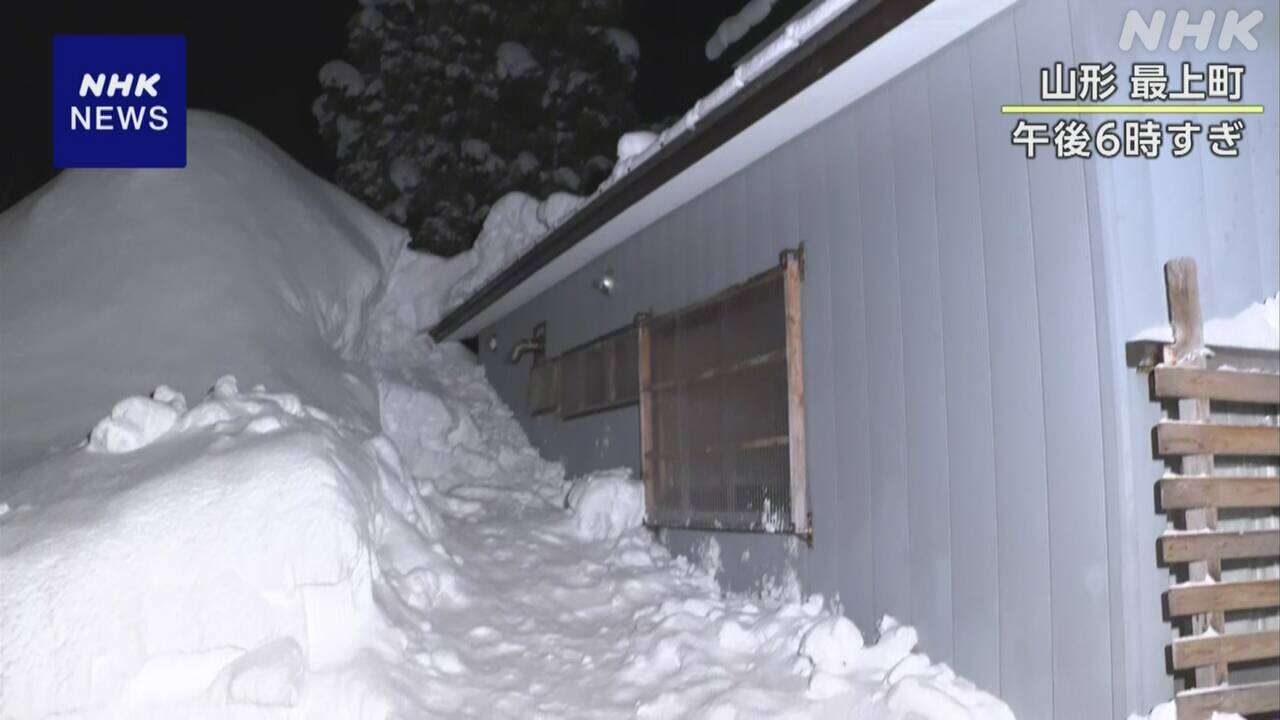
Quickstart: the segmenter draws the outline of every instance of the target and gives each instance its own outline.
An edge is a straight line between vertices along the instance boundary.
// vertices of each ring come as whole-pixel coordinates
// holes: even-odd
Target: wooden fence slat
[[[1210,717],[1214,712],[1248,714],[1272,712],[1280,710],[1280,681],[1265,682],[1217,688],[1187,690],[1176,696],[1177,720],[1204,720]]]
[[[1167,594],[1169,616],[1180,617],[1218,610],[1226,611],[1280,606],[1280,580],[1256,580],[1254,581],[1224,582],[1172,586]]]
[[[1220,508],[1253,508],[1280,507],[1280,477],[1225,476],[1182,476],[1161,478],[1160,483],[1161,507],[1166,510],[1214,506]]]
[[[1280,529],[1268,530],[1192,532],[1179,532],[1167,533],[1160,538],[1160,547],[1163,559],[1166,563],[1187,562],[1197,560],[1254,558],[1280,556]]]
[[[1230,425],[1210,423],[1167,422],[1157,424],[1157,451],[1163,456],[1194,455],[1280,456],[1280,427],[1261,425]]]
[[[1270,630],[1248,633],[1192,637],[1176,639],[1172,645],[1172,664],[1174,669],[1180,670],[1222,662],[1231,663],[1280,657],[1280,631]]]
[[[1226,371],[1162,365],[1156,367],[1153,374],[1155,395],[1159,398],[1204,398],[1212,400],[1229,401],[1257,404],[1280,404],[1280,375],[1268,373]]]

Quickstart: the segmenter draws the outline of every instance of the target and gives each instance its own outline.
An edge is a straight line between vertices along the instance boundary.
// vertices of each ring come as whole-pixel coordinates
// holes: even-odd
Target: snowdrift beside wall
[[[167,384],[190,397],[201,397],[221,375],[234,373],[243,384],[297,392],[328,412],[376,424],[376,403],[350,363],[366,340],[368,317],[386,276],[408,239],[407,233],[307,171],[247,126],[225,117],[196,111],[189,112],[188,168],[177,170],[69,170],[0,217],[0,405],[0,473],[32,463],[54,448],[78,444],[119,399]]]

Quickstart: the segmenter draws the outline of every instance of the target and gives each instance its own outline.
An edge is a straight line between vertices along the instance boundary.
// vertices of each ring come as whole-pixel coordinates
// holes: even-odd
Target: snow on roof
[[[936,0],[765,116],[623,211],[446,335],[465,338],[499,319],[596,257],[682,204],[865,95],[1008,6],[1016,0]],[[754,83],[861,0],[819,0],[791,20],[775,37],[737,65],[732,75],[692,107],[643,151],[619,161],[619,168],[572,212],[544,230],[544,237],[566,223],[632,173],[644,172],[665,147],[697,130],[711,114]],[[455,294],[450,308],[457,308],[466,298]],[[475,284],[467,297],[483,289],[484,283]],[[493,278],[505,268],[498,268],[486,280]],[[537,243],[528,244],[522,256]]]

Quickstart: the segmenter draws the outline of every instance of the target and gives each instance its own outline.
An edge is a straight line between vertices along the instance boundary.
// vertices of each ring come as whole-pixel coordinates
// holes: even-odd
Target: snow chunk
[[[544,202],[524,193],[511,192],[501,198],[490,208],[481,232],[472,249],[455,257],[455,261],[466,262],[469,267],[449,290],[447,308],[457,307],[467,296],[500,272],[584,202],[583,198],[567,193],[554,193]]]
[[[113,408],[111,415],[97,423],[90,434],[88,450],[109,453],[127,453],[148,445],[172,429],[179,417],[186,409],[185,397],[163,385],[158,387],[150,398],[137,396],[124,399]]]
[[[647,131],[634,131],[622,135],[617,144],[617,156],[620,163],[641,154],[659,139],[655,133]]]
[[[708,60],[716,60],[731,46],[747,34],[751,28],[764,21],[777,0],[748,0],[745,6],[736,14],[722,21],[715,33],[706,43],[705,53]]]
[[[574,527],[578,536],[584,540],[593,541],[612,540],[629,531],[641,526],[644,514],[644,496],[643,485],[633,478],[628,467],[594,472],[575,482],[566,497],[566,506],[572,511]]]
[[[1280,292],[1259,302],[1255,302],[1233,317],[1208,319],[1204,324],[1204,340],[1207,345],[1272,350],[1280,350]],[[1167,323],[1141,331],[1135,339],[1169,343],[1173,341],[1171,328]]]
[[[337,89],[341,91],[348,97],[360,96],[365,90],[365,81],[359,70],[345,61],[339,60],[331,60],[323,65],[318,74],[319,82],[323,87]]]
[[[636,38],[630,33],[620,28],[611,27],[605,29],[606,37],[614,49],[620,61],[625,64],[632,64],[640,58],[640,47]]]
[[[393,185],[403,193],[409,191],[418,186],[421,180],[419,169],[412,159],[402,156],[394,159],[390,165],[388,175]]]
[[[958,676],[946,664],[933,664],[926,655],[914,653],[918,638],[914,627],[900,625],[893,617],[885,616],[880,623],[880,638],[874,645],[865,645],[861,633],[852,622],[841,616],[816,622],[803,638],[800,653],[812,663],[814,669],[810,681],[810,692],[819,697],[838,696],[853,687],[879,686],[873,697],[883,705],[877,716],[916,718],[920,720],[949,720],[953,718],[984,718],[992,720],[1013,720],[1014,716],[1006,704]]]
[[[541,66],[526,47],[517,42],[505,41],[500,44],[497,49],[497,73],[499,78],[506,79],[510,78],[515,79],[531,75],[540,71]]]

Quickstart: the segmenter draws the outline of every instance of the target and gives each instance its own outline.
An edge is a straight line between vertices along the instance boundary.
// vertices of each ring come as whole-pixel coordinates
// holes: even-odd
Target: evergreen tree
[[[363,0],[364,6],[349,22],[347,60],[333,60],[319,71],[323,92],[313,106],[321,131],[337,153],[339,184],[412,232],[414,246],[447,256],[468,248],[476,237],[491,203],[513,189],[544,197],[554,191],[588,194],[611,172],[618,138],[638,121],[628,97],[639,52],[633,37],[611,26],[621,17],[623,0],[399,0]]]

